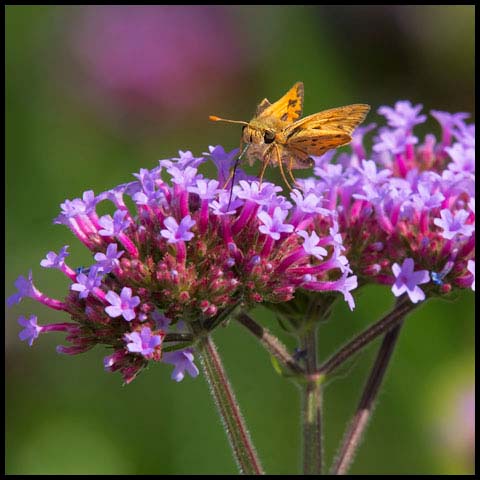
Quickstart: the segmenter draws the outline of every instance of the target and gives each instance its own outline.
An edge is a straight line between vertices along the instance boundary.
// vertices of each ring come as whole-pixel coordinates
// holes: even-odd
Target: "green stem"
[[[345,475],[347,472],[353,460],[354,455],[361,441],[362,437],[372,413],[373,407],[381,384],[384,378],[388,365],[397,342],[403,323],[402,321],[385,335],[368,379],[364,388],[362,396],[352,420],[346,433],[341,447],[332,470],[332,474],[337,475]]]
[[[316,335],[317,329],[317,325],[310,325],[308,329],[301,337],[301,347],[305,352],[306,374],[303,384],[302,407],[303,452],[303,473],[306,475],[320,475],[322,471],[322,399],[321,382],[322,376],[317,374],[317,340]]]
[[[202,336],[197,345],[200,356],[202,367],[227,435],[233,454],[241,474],[264,474],[263,470],[254,448],[233,391],[216,348],[210,336]]]
[[[193,335],[189,333],[167,333],[165,336],[163,343],[171,342],[192,342],[194,339]]]
[[[369,327],[349,342],[323,363],[318,370],[322,375],[329,375],[347,360],[379,336],[387,332],[404,320],[404,317],[418,305],[413,303],[406,297],[398,301],[393,310],[380,320]]]
[[[290,354],[285,346],[280,341],[277,337],[270,333],[268,329],[260,325],[246,313],[241,313],[236,317],[238,321],[252,333],[262,344],[269,353],[285,368],[295,375],[302,375],[306,372]]]

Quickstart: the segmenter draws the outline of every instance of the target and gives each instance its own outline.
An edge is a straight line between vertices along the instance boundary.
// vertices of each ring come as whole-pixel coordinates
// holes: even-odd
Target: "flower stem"
[[[396,345],[403,322],[401,321],[386,334],[380,348],[368,379],[365,386],[362,396],[352,420],[346,433],[341,447],[332,470],[332,474],[337,475],[345,475],[351,464],[373,410],[373,406],[381,384],[383,380],[394,349]]]
[[[164,339],[164,343],[169,342],[192,342],[194,338],[192,334],[188,333],[167,333]]]
[[[243,312],[236,317],[239,322],[248,329],[251,333],[257,337],[268,352],[278,360],[278,362],[295,375],[302,375],[306,372],[290,354],[285,346],[281,343],[279,339],[273,335],[265,328],[258,324],[255,320],[245,313]]]
[[[223,424],[235,459],[241,474],[264,474],[263,470],[254,448],[233,391],[216,348],[210,336],[203,336],[199,340],[197,345],[201,360],[202,367]]]
[[[398,301],[392,311],[380,320],[369,327],[344,346],[322,364],[319,368],[319,373],[326,375],[330,374],[352,356],[362,349],[372,341],[382,334],[389,331],[403,320],[405,316],[417,306],[409,301],[407,296]]]
[[[310,327],[301,337],[301,347],[305,354],[305,360],[307,373],[303,382],[302,409],[303,453],[303,473],[306,475],[319,475],[322,471],[322,400],[321,381],[323,377],[317,373],[317,325],[310,325]]]

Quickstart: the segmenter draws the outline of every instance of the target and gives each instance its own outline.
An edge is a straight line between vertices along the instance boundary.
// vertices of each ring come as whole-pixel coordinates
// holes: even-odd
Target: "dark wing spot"
[[[280,119],[283,121],[286,121],[288,118],[288,113],[284,113],[281,117]]]
[[[296,105],[297,104],[297,100],[295,99],[290,99],[288,102],[288,107],[292,107]]]
[[[337,138],[340,138],[344,136],[340,134],[338,134],[334,136]]]
[[[337,128],[343,130],[344,129],[343,125],[337,125]]]

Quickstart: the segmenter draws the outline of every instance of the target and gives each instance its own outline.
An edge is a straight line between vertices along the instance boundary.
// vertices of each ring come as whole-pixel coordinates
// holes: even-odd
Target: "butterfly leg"
[[[259,176],[259,187],[261,186],[262,180],[267,167],[270,161],[270,154],[272,150],[272,146],[269,146],[265,151],[263,154],[263,162],[262,169]]]
[[[241,141],[240,146],[240,153],[234,164],[231,168],[229,174],[229,176],[225,182],[222,188],[225,189],[230,181],[232,181],[232,182],[231,188],[233,188],[234,179],[237,167],[239,163],[242,159],[249,145],[245,145],[243,141]]]
[[[293,160],[295,159],[291,155],[287,170],[290,177],[292,179],[293,185],[297,185],[298,184],[292,172],[293,164]]]
[[[292,188],[285,175],[285,174],[282,163],[281,158],[279,147],[275,144],[273,144],[275,149],[277,160],[280,170],[282,177],[289,190],[292,190]]]

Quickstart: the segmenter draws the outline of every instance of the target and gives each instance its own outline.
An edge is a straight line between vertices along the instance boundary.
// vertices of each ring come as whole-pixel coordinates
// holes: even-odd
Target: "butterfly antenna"
[[[224,119],[217,116],[211,115],[210,117],[209,115],[209,120],[219,122],[233,123],[238,124],[248,125],[248,122],[244,121],[240,121]]]
[[[239,163],[246,151],[249,146],[249,144],[245,145],[245,146],[235,162],[231,176],[231,185],[229,199],[227,210],[229,209],[232,198],[234,182],[236,170]]]

